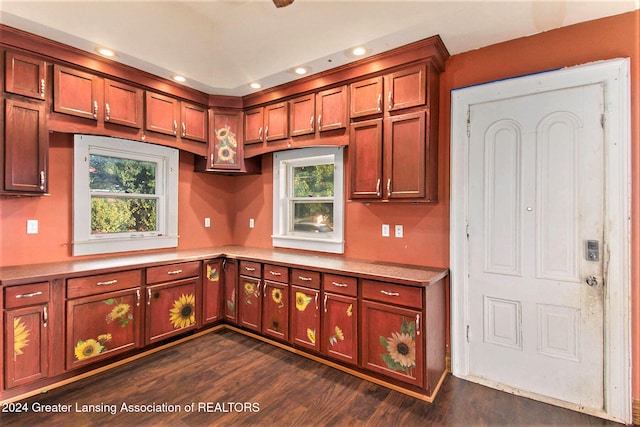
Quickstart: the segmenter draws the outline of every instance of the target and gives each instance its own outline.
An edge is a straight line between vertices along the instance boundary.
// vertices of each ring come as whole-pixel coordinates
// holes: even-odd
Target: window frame
[[[169,248],[175,248],[178,244],[178,173],[179,153],[176,149],[123,139],[90,135],[74,135],[74,175],[73,179],[74,195],[73,256]],[[150,162],[156,163],[156,193],[151,197],[158,202],[156,216],[157,230],[150,232],[133,232],[106,234],[91,234],[91,191],[89,185],[88,163],[91,154]],[[131,194],[123,193],[122,198],[130,198]]]
[[[273,226],[272,243],[274,247],[297,249],[342,254],[344,253],[344,151],[342,147],[313,147],[275,153],[273,157]],[[289,231],[290,218],[294,215],[291,206],[291,199],[298,199],[289,195],[293,186],[290,171],[293,167],[318,165],[332,163],[334,167],[333,224],[333,231],[329,236],[311,232]],[[327,201],[324,196],[320,201]]]

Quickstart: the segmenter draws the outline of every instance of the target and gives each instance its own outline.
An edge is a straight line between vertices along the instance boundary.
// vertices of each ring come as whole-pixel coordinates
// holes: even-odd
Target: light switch
[[[208,228],[211,226],[211,222],[210,217],[209,219],[208,217],[204,219],[204,225],[207,229]]]
[[[37,234],[38,232],[38,220],[27,220],[27,234]]]

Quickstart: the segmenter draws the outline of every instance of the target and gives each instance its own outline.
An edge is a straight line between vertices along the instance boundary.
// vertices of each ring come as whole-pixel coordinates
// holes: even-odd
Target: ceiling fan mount
[[[285,7],[293,3],[295,1],[293,0],[272,0],[275,5],[277,8],[284,7]]]

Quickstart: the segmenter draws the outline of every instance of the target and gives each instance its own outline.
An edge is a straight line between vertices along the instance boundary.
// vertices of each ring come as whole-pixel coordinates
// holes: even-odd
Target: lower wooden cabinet
[[[239,321],[239,325],[258,332],[261,332],[262,308],[262,304],[261,289],[262,283],[261,279],[242,275],[240,276],[239,291],[239,310],[238,315]]]
[[[309,288],[296,285],[292,285],[291,290],[292,302],[290,310],[290,327],[291,333],[290,342],[295,345],[318,352],[320,351],[320,335],[321,331],[319,302],[320,292],[318,289]]]
[[[215,322],[221,318],[221,312],[220,308],[221,299],[223,292],[223,282],[224,278],[223,267],[223,259],[215,259],[217,260],[205,261],[203,264],[203,273],[202,302],[202,323],[206,325]]]
[[[266,280],[263,285],[262,324],[262,331],[265,335],[286,341],[289,335],[288,310],[289,305],[288,286],[286,283],[282,283]]]
[[[222,308],[225,320],[233,324],[238,324],[237,316],[238,310],[238,261],[236,260],[225,259],[223,262],[224,281],[223,285],[224,287]]]
[[[48,347],[49,343],[47,323],[47,316],[48,304],[43,304],[10,310],[6,310],[4,314],[5,336],[4,358],[5,362],[5,385],[7,389],[17,386],[27,384],[48,376]]]
[[[145,321],[146,333],[145,343],[150,344],[197,328],[196,315],[196,290],[198,282],[198,278],[190,278],[146,287],[146,317]]]
[[[142,346],[142,342],[140,334],[142,318],[141,313],[141,287],[95,295],[87,297],[72,299],[67,301],[67,325],[66,366],[68,370],[83,366]]]
[[[331,357],[350,364],[358,365],[358,309],[357,298],[353,297],[329,293],[324,293],[323,302],[322,325],[322,353]]]

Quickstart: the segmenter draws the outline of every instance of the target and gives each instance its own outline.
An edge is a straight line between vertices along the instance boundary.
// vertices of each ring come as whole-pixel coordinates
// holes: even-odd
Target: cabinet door
[[[386,111],[395,111],[406,108],[417,106],[424,105],[426,101],[426,66],[423,64],[393,73],[385,76],[385,88],[387,92],[386,105]]]
[[[42,60],[11,52],[6,52],[5,73],[5,91],[19,95],[41,100],[45,100],[46,80],[46,62]]]
[[[350,179],[351,183],[350,189],[351,199],[362,198],[373,199],[382,197],[383,149],[383,144],[382,119],[375,119],[362,122],[352,123],[350,133],[349,158],[351,173]]]
[[[350,117],[352,118],[381,113],[383,105],[383,78],[380,76],[353,83],[350,86],[350,92],[351,96],[350,103]]]
[[[264,107],[264,117],[265,121],[264,138],[267,142],[284,139],[288,138],[289,134],[288,117],[288,102],[282,102]]]
[[[214,111],[212,113],[212,130],[209,148],[210,168],[215,169],[220,169],[239,170],[241,166],[241,161],[243,153],[242,143],[243,139],[242,134],[242,113],[237,111]]]
[[[104,84],[105,110],[105,122],[126,126],[138,129],[142,127],[143,115],[143,90],[126,84],[107,79],[105,79]]]
[[[288,320],[288,311],[289,307],[288,300],[288,285],[286,284],[265,280],[263,290],[263,307],[262,332],[266,335],[274,337],[283,340],[287,340],[289,327]]]
[[[203,303],[203,324],[206,324],[214,322],[220,319],[220,310],[222,291],[222,280],[223,276],[222,269],[222,265],[223,261],[220,259],[204,262],[203,266],[204,270],[204,276],[202,297]]]
[[[192,104],[181,102],[181,137],[186,139],[206,143],[208,140],[208,112],[207,108]]]
[[[145,126],[147,130],[169,135],[177,135],[178,123],[178,117],[179,113],[177,100],[166,96],[146,91],[146,107]]]
[[[5,131],[4,182],[5,190],[35,193],[45,193],[47,189],[47,167],[48,145],[48,134],[46,130],[45,115],[45,103],[29,102],[12,99],[6,99],[5,108]]]
[[[263,143],[263,127],[264,109],[261,107],[246,111],[244,117],[244,144]]]
[[[99,108],[98,103],[98,77],[94,75],[77,70],[56,65],[54,65],[54,105],[53,110],[56,112],[98,121]]]
[[[320,352],[320,322],[319,297],[320,291],[318,290],[292,285],[291,290],[292,301],[290,310],[291,336],[290,342],[295,345]]]
[[[315,94],[311,94],[296,98],[290,101],[290,116],[291,136],[293,137],[302,135],[313,134],[315,131]]]
[[[146,344],[152,343],[196,328],[196,287],[199,279],[186,279],[147,287],[146,316]]]
[[[262,308],[261,287],[262,283],[261,279],[244,276],[240,276],[239,297],[239,325],[260,332],[261,330],[261,316]]]
[[[322,340],[322,348],[323,354],[348,363],[356,365],[358,361],[357,299],[354,297],[325,293],[323,300],[323,314],[322,323],[323,327]]]
[[[335,88],[326,90],[319,92],[316,96],[316,103],[317,123],[318,131],[322,132],[337,129],[346,128],[348,120],[347,89],[346,85]]]
[[[423,372],[424,363],[423,356],[423,340],[420,311],[407,309],[391,305],[364,300],[362,304],[362,367],[419,387],[424,385]]]
[[[425,152],[427,143],[425,130],[426,112],[422,111],[386,118],[384,125],[384,169],[386,197],[390,199],[395,198],[423,198],[425,194],[426,176],[426,156]]]
[[[67,369],[71,369],[91,363],[137,348],[141,347],[140,327],[141,323],[141,288],[137,288],[112,292],[81,298],[67,300],[67,331],[66,364]]]
[[[237,324],[238,298],[238,293],[237,289],[238,281],[238,261],[225,259],[223,263],[224,277],[224,301],[223,306],[224,314],[224,318],[228,321],[234,324]]]
[[[47,305],[37,305],[19,309],[5,311],[5,327],[4,331],[5,343],[4,352],[5,370],[4,375],[6,388],[27,384],[48,376],[48,344]]]

